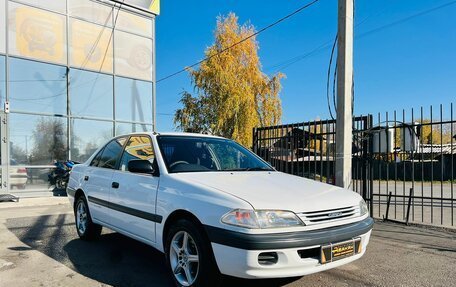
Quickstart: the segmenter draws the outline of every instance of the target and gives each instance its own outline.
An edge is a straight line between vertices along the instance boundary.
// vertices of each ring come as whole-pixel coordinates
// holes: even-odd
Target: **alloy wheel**
[[[78,230],[80,234],[84,234],[87,228],[87,218],[88,220],[87,208],[85,202],[82,200],[80,200],[77,206],[76,213],[76,225]]]
[[[179,231],[173,236],[169,250],[169,259],[173,274],[176,280],[183,286],[191,286],[195,282],[198,275],[199,267],[199,256],[198,249],[196,245],[194,240],[188,232],[184,231]]]

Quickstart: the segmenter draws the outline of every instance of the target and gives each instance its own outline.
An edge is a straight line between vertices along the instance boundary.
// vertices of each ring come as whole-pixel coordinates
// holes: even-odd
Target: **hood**
[[[256,209],[269,209],[288,210],[296,213],[341,208],[352,206],[357,206],[362,198],[355,192],[312,180],[279,172],[250,171],[252,172],[209,172],[177,173],[171,175],[191,183],[192,182],[219,190],[240,198],[250,203]]]

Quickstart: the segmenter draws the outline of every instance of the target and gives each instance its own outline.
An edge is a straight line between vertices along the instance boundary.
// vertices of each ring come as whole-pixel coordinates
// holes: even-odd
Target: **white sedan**
[[[223,138],[196,134],[174,133],[137,133],[114,138],[92,155],[85,163],[75,166],[71,174],[67,191],[74,210],[77,232],[81,239],[92,240],[99,236],[103,226],[150,245],[164,253],[172,276],[177,286],[215,286],[222,274],[244,278],[275,278],[301,276],[340,266],[358,259],[365,253],[373,224],[365,202],[357,193],[334,186],[278,172],[267,163],[247,149],[233,141]]]

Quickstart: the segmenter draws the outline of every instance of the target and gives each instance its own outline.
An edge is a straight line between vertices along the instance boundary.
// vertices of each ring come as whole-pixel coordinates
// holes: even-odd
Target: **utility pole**
[[[338,46],[337,69],[337,111],[336,134],[336,171],[335,173],[336,185],[345,188],[349,188],[352,178],[352,95],[353,73],[353,0],[338,0]]]

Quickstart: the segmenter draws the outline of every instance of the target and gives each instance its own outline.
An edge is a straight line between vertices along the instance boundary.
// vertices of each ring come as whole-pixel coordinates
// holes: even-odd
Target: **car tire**
[[[102,230],[102,226],[97,224],[93,223],[91,217],[87,202],[84,196],[81,196],[77,198],[74,211],[75,217],[75,223],[77,232],[79,237],[84,240],[90,241],[98,239],[100,235]]]
[[[180,219],[171,226],[166,236],[165,250],[166,262],[176,286],[181,287],[192,286],[196,287],[217,286],[221,283],[221,275],[217,267],[209,241],[203,230],[195,222],[184,219]],[[187,244],[186,249],[184,246],[184,240],[185,236]],[[187,279],[190,275],[190,280]]]

